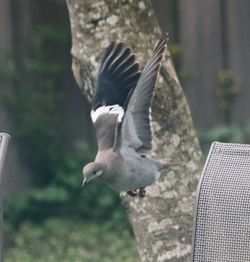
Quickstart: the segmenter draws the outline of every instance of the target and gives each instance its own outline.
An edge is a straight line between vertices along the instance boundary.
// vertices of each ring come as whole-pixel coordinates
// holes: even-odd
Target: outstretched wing
[[[121,131],[121,136],[122,146],[128,146],[133,148],[138,151],[143,150],[150,150],[152,147],[152,135],[150,123],[150,113],[154,89],[160,65],[166,46],[168,39],[168,35],[164,34],[157,45],[152,56],[148,61],[145,66],[139,79],[136,87],[134,92],[129,101],[128,105],[127,110],[123,119]]]
[[[105,52],[99,71],[96,89],[96,93],[93,99],[92,104],[92,109],[95,110],[99,107],[104,106],[108,106],[117,104],[122,107],[123,107],[130,90],[134,89],[141,74],[139,70],[139,65],[135,61],[135,56],[131,52],[130,48],[126,48],[123,43],[118,43],[112,42]]]
[[[115,138],[117,123],[121,121],[125,111],[128,99],[135,87],[141,74],[138,63],[135,62],[135,57],[129,48],[125,47],[123,43],[118,43],[112,42],[105,52],[99,71],[97,80],[96,91],[92,103],[91,117],[95,127],[97,136],[98,145],[98,149],[101,150],[112,148]]]

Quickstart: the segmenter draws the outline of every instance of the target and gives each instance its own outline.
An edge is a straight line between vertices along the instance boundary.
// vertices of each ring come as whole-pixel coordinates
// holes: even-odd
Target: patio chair
[[[250,145],[224,143],[214,142],[211,147],[198,188],[196,201],[193,238],[192,262],[250,262]]]
[[[3,177],[2,172],[6,154],[7,150],[8,144],[10,137],[9,135],[4,133],[0,133],[0,262],[3,262],[3,216],[2,207],[3,203],[2,202],[2,193],[3,189],[2,184],[3,179],[1,178]]]

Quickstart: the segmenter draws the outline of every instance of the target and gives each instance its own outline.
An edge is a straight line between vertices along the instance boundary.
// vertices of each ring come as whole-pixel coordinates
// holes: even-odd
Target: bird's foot
[[[130,190],[132,191],[127,191],[127,194],[132,197],[134,197],[138,195],[138,194],[137,190]]]
[[[139,189],[139,193],[138,194],[140,198],[144,198],[146,194],[146,192],[145,187],[143,187]]]
[[[146,193],[145,188],[143,187],[137,190],[135,190],[127,191],[127,194],[132,197],[140,196],[138,197],[143,198],[144,198]]]

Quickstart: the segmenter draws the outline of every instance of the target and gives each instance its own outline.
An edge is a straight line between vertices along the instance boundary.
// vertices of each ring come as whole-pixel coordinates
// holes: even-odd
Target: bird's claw
[[[139,189],[139,193],[138,194],[140,198],[144,198],[146,193],[146,191],[144,187]]]
[[[146,193],[145,188],[143,187],[138,190],[135,190],[127,191],[127,193],[129,196],[134,197],[139,196],[140,198],[144,198]]]
[[[137,190],[130,190],[132,191],[127,191],[127,194],[132,197],[134,197],[138,195]]]

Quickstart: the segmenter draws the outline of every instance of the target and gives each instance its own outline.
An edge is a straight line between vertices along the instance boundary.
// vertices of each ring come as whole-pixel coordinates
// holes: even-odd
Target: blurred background
[[[86,191],[81,191],[81,172],[83,165],[94,157],[96,147],[95,138],[89,118],[89,106],[73,79],[70,53],[71,43],[70,26],[65,0],[0,0],[0,132],[8,132],[12,137],[4,179],[5,261],[138,261],[136,246],[124,211],[121,205],[118,194],[97,182],[89,185]],[[250,143],[250,30],[249,1],[217,0],[206,1],[190,0],[181,1],[171,0],[153,0],[152,5],[162,31],[170,32],[170,42],[169,47],[179,78],[188,99],[194,122],[205,155],[213,140],[231,142]],[[112,242],[112,248],[107,244]]]

